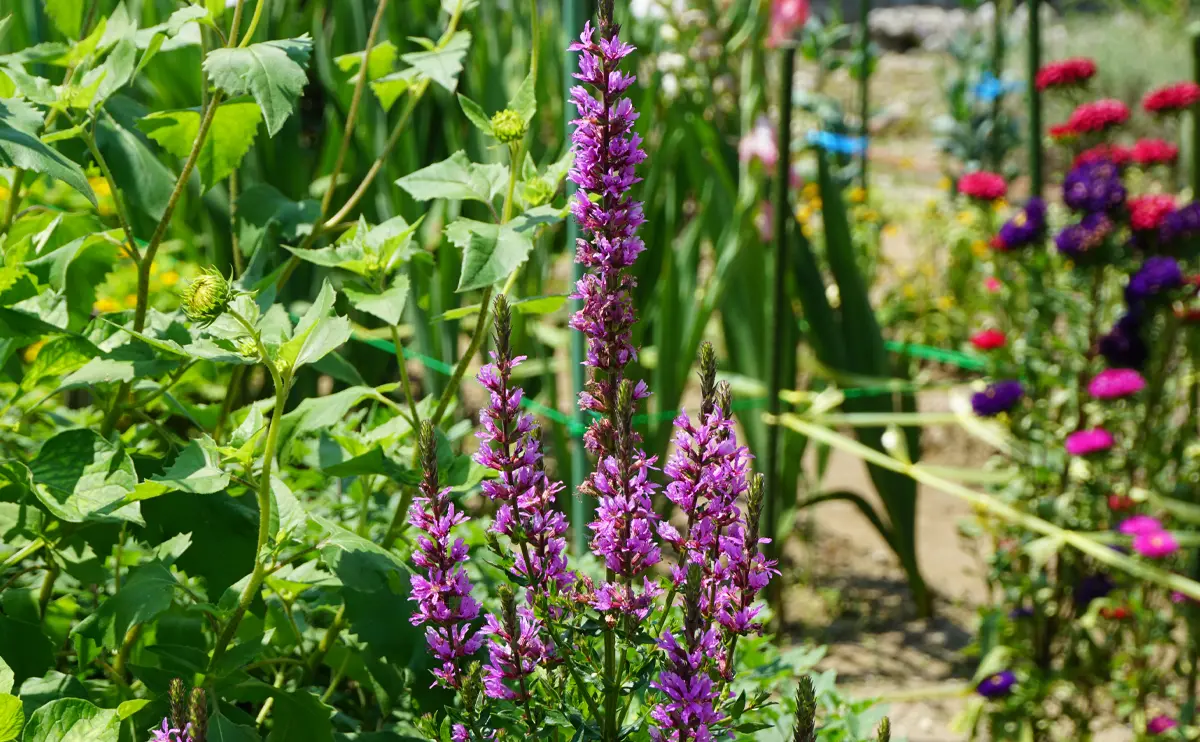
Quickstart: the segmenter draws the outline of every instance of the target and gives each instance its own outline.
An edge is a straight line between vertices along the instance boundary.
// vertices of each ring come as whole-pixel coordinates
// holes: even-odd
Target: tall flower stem
[[[1190,118],[1191,124],[1191,153],[1192,157],[1191,180],[1193,199],[1200,193],[1200,117],[1193,111]],[[1190,27],[1191,33],[1193,76],[1195,81],[1200,85],[1200,25],[1194,25]]]
[[[1035,197],[1041,197],[1043,190],[1043,159],[1041,94],[1036,85],[1036,75],[1041,66],[1041,43],[1040,10],[1041,0],[1027,0],[1028,20],[1027,40],[1028,68],[1027,86],[1029,98],[1028,142],[1030,163],[1030,194]]]
[[[860,186],[865,194],[868,189],[868,169],[869,161],[868,142],[870,109],[869,105],[870,71],[869,59],[870,49],[870,38],[869,17],[871,10],[871,0],[860,0],[860,8],[859,69],[860,76],[859,83],[860,129],[863,145],[860,161]]]
[[[1145,416],[1138,428],[1135,445],[1130,451],[1134,454],[1148,450],[1144,447],[1151,431],[1160,428],[1154,422],[1158,420],[1159,408],[1169,373],[1172,359],[1175,354],[1183,322],[1169,309],[1165,313],[1165,325],[1163,329],[1163,349],[1159,364],[1149,382],[1145,406]],[[1132,486],[1138,472],[1139,457],[1131,454],[1128,474]]]
[[[783,387],[784,352],[787,352],[788,320],[792,315],[788,307],[787,280],[790,271],[788,236],[791,212],[789,205],[790,150],[792,116],[792,90],[794,83],[796,49],[790,46],[783,50],[779,87],[780,120],[777,132],[779,153],[775,183],[774,230],[776,245],[774,270],[772,342],[769,351],[768,410],[771,415],[778,416],[781,411],[780,391]],[[780,491],[783,483],[780,455],[780,425],[769,425],[767,431],[765,466],[770,485],[766,501],[766,528],[768,537],[773,538],[770,547],[772,557],[776,557],[777,527],[784,493]],[[780,590],[774,588],[771,597],[772,606],[782,621],[782,603]]]
[[[275,403],[264,448],[257,496],[259,512],[259,525],[253,570],[239,598],[237,605],[218,638],[208,668],[209,676],[213,673],[233,638],[239,624],[259,590],[267,574],[267,566],[261,555],[269,544],[271,511],[271,474],[291,380],[290,375],[281,374],[267,352],[259,334],[249,322],[236,312],[230,311],[230,315],[249,332],[257,347],[263,364],[267,367],[275,387]]]

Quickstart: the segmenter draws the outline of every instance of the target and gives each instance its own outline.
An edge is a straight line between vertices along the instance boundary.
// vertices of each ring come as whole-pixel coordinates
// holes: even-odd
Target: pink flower
[[[1113,435],[1103,428],[1095,428],[1075,432],[1066,437],[1065,446],[1068,453],[1074,456],[1083,456],[1107,450],[1113,446],[1114,440]]]
[[[770,31],[766,44],[771,47],[776,47],[791,38],[807,22],[809,14],[809,0],[772,0],[770,23]]]
[[[1069,118],[1067,123],[1075,133],[1088,133],[1099,132],[1126,122],[1129,117],[1129,108],[1123,103],[1114,99],[1104,99],[1082,104],[1076,108]]]
[[[1004,333],[999,330],[993,328],[989,328],[978,332],[971,336],[970,341],[975,348],[982,351],[987,351],[997,349],[1003,347],[1007,342]]]
[[[958,182],[958,190],[965,195],[984,201],[994,201],[1004,197],[1007,191],[1007,185],[1003,177],[995,173],[984,171],[979,171],[962,175]]]
[[[1112,399],[1130,396],[1144,389],[1146,384],[1145,380],[1138,371],[1131,369],[1111,368],[1103,371],[1091,380],[1088,387],[1089,394],[1095,399]]]
[[[1179,147],[1162,139],[1141,139],[1134,144],[1130,153],[1133,160],[1143,167],[1147,167],[1157,164],[1170,164],[1178,159]]]
[[[1162,523],[1153,517],[1142,515],[1136,515],[1122,522],[1118,528],[1120,533],[1132,536],[1164,532]]]
[[[752,162],[756,159],[760,160],[766,168],[770,169],[774,168],[778,160],[778,153],[775,130],[769,119],[764,115],[759,115],[752,129],[741,138],[738,145],[739,158],[745,162]]]
[[[1151,533],[1144,533],[1134,536],[1132,545],[1134,550],[1143,556],[1153,559],[1160,559],[1171,555],[1179,549],[1179,544],[1170,533],[1163,531]]]
[[[1044,90],[1055,87],[1070,87],[1082,85],[1096,74],[1097,66],[1095,62],[1088,58],[1072,58],[1052,62],[1039,69],[1036,76],[1035,85],[1038,90]]]
[[[770,242],[774,236],[774,210],[773,205],[770,201],[762,200],[754,216],[754,224],[760,238],[764,242]]]
[[[1159,114],[1175,113],[1190,108],[1200,101],[1200,86],[1188,81],[1166,86],[1149,92],[1143,99],[1143,107],[1149,112]]]
[[[989,276],[985,281],[985,288],[990,293],[997,293],[1001,290],[1002,286],[1001,282],[995,276]]]

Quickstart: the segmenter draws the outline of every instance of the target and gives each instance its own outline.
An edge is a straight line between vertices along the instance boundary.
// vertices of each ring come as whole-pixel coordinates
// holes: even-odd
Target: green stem
[[[397,326],[390,327],[394,349],[397,359],[402,387],[411,418],[410,422],[414,431],[418,430],[420,425],[420,417],[407,368],[404,354],[402,341]]]
[[[1026,4],[1028,12],[1028,72],[1027,85],[1029,97],[1029,122],[1028,141],[1030,160],[1031,196],[1041,197],[1043,190],[1043,159],[1041,94],[1036,85],[1036,75],[1041,66],[1041,44],[1040,11],[1041,0],[1029,0]]]
[[[238,170],[234,168],[229,177],[230,234],[231,244],[231,259],[233,267],[234,277],[240,277],[244,271],[244,261],[237,229],[238,210],[237,205],[240,191]]]
[[[15,218],[21,198],[20,197],[20,192],[23,180],[26,173],[24,169],[18,168],[13,171],[13,178],[10,191],[9,198],[3,222],[0,225],[0,235],[6,234]]]
[[[247,329],[259,349],[260,357],[270,373],[275,387],[275,402],[264,450],[257,498],[259,510],[259,526],[253,570],[242,592],[237,605],[217,640],[208,669],[210,675],[215,671],[221,658],[232,640],[239,624],[259,590],[267,574],[267,568],[262,556],[269,543],[271,507],[271,474],[291,379],[283,377],[269,356],[260,336],[248,322],[237,312],[229,311],[230,315]]]
[[[49,603],[53,595],[53,588],[60,570],[56,563],[47,558],[47,565],[43,583],[39,594],[38,605],[40,618],[44,620]]]
[[[306,664],[305,677],[311,678],[334,644],[345,626],[345,603],[338,608],[333,620],[323,636],[314,652],[309,658]]]
[[[266,4],[266,0],[258,0],[256,7],[249,26],[244,37],[238,46],[243,47],[248,46],[251,42],[262,15],[263,10]],[[236,28],[232,31],[232,39],[235,39],[229,43],[236,43],[236,37],[237,31]]]
[[[25,546],[17,552],[9,556],[0,566],[0,570],[6,570],[32,556],[46,546],[46,542],[43,538],[39,537]]]
[[[126,673],[126,666],[133,647],[141,636],[144,624],[140,623],[136,623],[128,629],[124,637],[113,664],[113,672],[124,680]]]
[[[414,488],[407,485],[402,491],[401,496],[381,543],[383,549],[390,549],[404,529],[406,525],[408,511],[412,501]]]
[[[616,676],[616,644],[615,630],[607,627],[604,632],[604,698],[603,739],[607,742],[616,742],[617,736],[616,731],[617,691],[619,690]]]
[[[239,32],[244,9],[244,0],[236,0],[235,7],[231,22],[231,27],[226,46],[231,47],[236,46],[238,42]]]
[[[109,188],[113,198],[116,216],[120,227],[125,235],[129,254],[135,262],[139,261],[140,255],[128,220],[125,215],[119,189],[105,159],[99,150],[95,142],[94,134],[86,129],[82,138],[90,153],[97,164]]]
[[[860,186],[866,195],[868,189],[868,172],[869,156],[868,152],[869,118],[869,88],[870,76],[869,72],[870,32],[868,20],[871,9],[871,0],[860,0],[860,27],[859,50],[860,75],[859,86],[860,120],[860,132],[863,143],[860,168]]]

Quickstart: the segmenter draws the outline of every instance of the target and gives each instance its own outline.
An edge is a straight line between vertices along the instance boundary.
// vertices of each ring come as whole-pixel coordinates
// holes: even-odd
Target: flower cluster
[[[1077,168],[1082,165],[1103,162],[1108,162],[1120,168],[1126,166],[1133,158],[1133,153],[1131,149],[1116,144],[1102,143],[1081,151],[1074,159],[1072,166]]]
[[[1040,92],[1050,88],[1066,88],[1082,86],[1088,82],[1097,72],[1097,64],[1089,58],[1070,58],[1049,63],[1038,70],[1035,79],[1035,86]]]
[[[1039,243],[1045,238],[1047,210],[1045,202],[1041,199],[1035,197],[1030,199],[1020,211],[1003,225],[993,239],[991,244],[994,248],[1004,251],[1016,250]]]
[[[977,171],[965,174],[959,178],[957,186],[960,193],[981,201],[995,201],[1004,197],[1007,191],[1007,184],[1001,175],[985,171]]]
[[[1158,519],[1143,515],[1138,515],[1123,521],[1118,528],[1119,533],[1132,537],[1132,548],[1140,555],[1153,559],[1162,559],[1175,553],[1179,548],[1179,544]]]
[[[1072,112],[1066,124],[1075,135],[1100,133],[1122,124],[1128,120],[1130,113],[1128,107],[1123,103],[1114,99],[1104,99],[1081,104]]]
[[[708,668],[721,649],[717,629],[706,625],[701,615],[702,585],[699,565],[692,564],[688,570],[683,592],[685,616],[679,639],[668,629],[657,644],[666,656],[665,667],[651,686],[664,697],[651,713],[651,720],[657,724],[650,729],[651,738],[657,742],[698,742],[712,740],[716,737],[713,727],[724,718],[717,708],[720,698]]]

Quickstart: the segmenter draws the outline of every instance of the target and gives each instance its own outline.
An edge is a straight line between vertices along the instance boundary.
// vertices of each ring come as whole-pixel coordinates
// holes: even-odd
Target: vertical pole
[[[869,16],[871,9],[871,0],[860,0],[860,34],[859,45],[860,79],[859,83],[860,113],[860,133],[863,143],[860,170],[860,186],[863,190],[865,196],[868,189],[868,170],[869,156],[868,152],[869,134],[869,80],[870,76],[868,63],[870,46]]]
[[[569,435],[571,442],[571,491],[576,495],[572,498],[571,519],[574,552],[578,557],[587,551],[587,524],[593,510],[592,502],[578,491],[586,476],[587,458],[582,435],[588,421],[585,412],[578,408],[577,400],[585,385],[584,360],[586,356],[585,340],[581,332],[572,332],[570,352],[574,415]],[[564,50],[563,61],[564,139],[569,142],[573,115],[570,104],[570,90],[578,63],[578,53]],[[580,0],[562,0],[563,46],[565,50],[580,30]],[[566,221],[567,251],[573,254],[580,229],[574,219],[569,217]],[[580,281],[585,267],[574,261],[574,281]],[[568,180],[565,185],[568,201],[574,197],[575,186]],[[573,311],[581,310],[581,301],[573,301]]]
[[[1029,99],[1028,143],[1030,158],[1031,196],[1040,198],[1043,193],[1044,176],[1043,170],[1042,111],[1041,94],[1036,85],[1036,75],[1041,66],[1041,43],[1040,10],[1041,0],[1027,0],[1028,18],[1028,72],[1027,83]]]
[[[1191,166],[1190,181],[1192,188],[1192,199],[1200,198],[1200,117],[1194,107],[1188,114],[1190,118],[1191,152]],[[1193,79],[1200,82],[1200,22],[1195,22],[1189,26],[1192,43],[1193,69]]]
[[[994,11],[991,68],[991,73],[996,80],[1003,79],[1006,51],[1006,20],[1009,3],[1005,0],[995,0],[993,4]],[[987,161],[991,170],[1000,171],[1003,166],[1000,145],[998,121],[1001,115],[1003,97],[998,95],[992,103],[992,131],[989,137]]]
[[[795,353],[794,348],[788,348],[789,321],[792,317],[786,293],[789,262],[788,227],[794,220],[789,204],[790,156],[790,133],[792,121],[792,103],[796,50],[790,45],[783,50],[779,93],[778,153],[774,205],[774,234],[776,243],[774,272],[772,339],[768,352],[769,358],[768,411],[777,418],[781,411],[780,391],[782,387],[786,353]],[[778,423],[768,426],[765,461],[768,486],[765,505],[766,536],[772,540],[767,546],[769,558],[777,559],[781,550],[778,523],[784,494],[781,490],[783,481],[780,457],[780,427]],[[781,591],[773,589],[771,602],[778,621],[782,623]],[[781,587],[781,582],[777,580],[772,583]]]

